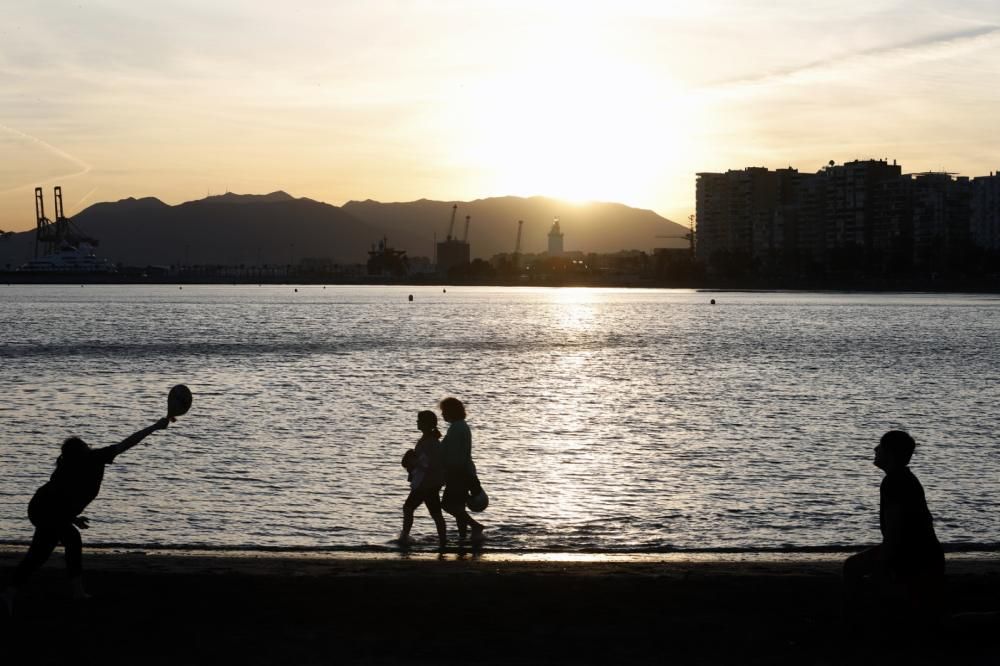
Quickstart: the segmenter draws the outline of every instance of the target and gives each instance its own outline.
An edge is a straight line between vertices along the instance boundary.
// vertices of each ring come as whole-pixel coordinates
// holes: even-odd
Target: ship
[[[42,187],[35,187],[36,231],[35,258],[17,268],[16,272],[21,273],[56,275],[104,275],[116,273],[118,269],[113,263],[96,255],[95,251],[98,241],[82,233],[63,212],[62,188],[58,186],[54,187],[55,220],[50,220],[45,214]],[[39,257],[39,248],[45,250],[43,255]]]
[[[57,251],[29,261],[19,267],[17,272],[61,274],[108,274],[117,272],[117,266],[107,259],[96,256],[94,245],[87,242],[82,242],[75,246],[68,244],[64,245]]]
[[[398,250],[389,246],[387,237],[383,237],[368,253],[367,272],[369,276],[392,277],[401,277],[407,275],[409,268],[405,250]]]

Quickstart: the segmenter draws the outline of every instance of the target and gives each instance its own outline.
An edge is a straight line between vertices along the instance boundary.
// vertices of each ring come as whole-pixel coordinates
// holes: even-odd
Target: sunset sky
[[[815,171],[829,160],[896,158],[907,171],[946,170],[974,176],[1000,170],[1000,5],[993,0],[944,1],[754,0],[567,2],[454,0],[343,2],[227,0],[96,1],[2,0],[0,11],[0,229],[21,230],[34,226],[33,187],[62,185],[69,215],[95,202],[152,195],[172,204],[223,192],[264,193],[278,189],[339,205],[352,198],[397,201],[539,194],[576,200],[616,201],[651,210],[681,222],[694,209],[694,173],[755,165]]]

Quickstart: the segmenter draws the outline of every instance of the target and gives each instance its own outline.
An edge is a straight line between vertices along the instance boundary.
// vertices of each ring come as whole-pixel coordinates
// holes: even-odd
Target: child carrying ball
[[[417,427],[423,433],[415,447],[404,454],[401,465],[407,469],[411,490],[403,505],[403,526],[399,538],[400,545],[406,546],[412,543],[410,532],[413,522],[414,512],[421,504],[425,504],[437,527],[439,547],[443,549],[446,544],[446,526],[441,509],[440,490],[444,483],[444,468],[440,442],[441,434],[437,427],[437,416],[431,411],[418,412]]]

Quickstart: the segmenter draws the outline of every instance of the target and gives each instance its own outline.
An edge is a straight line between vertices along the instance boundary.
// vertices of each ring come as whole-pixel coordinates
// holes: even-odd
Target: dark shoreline
[[[1000,592],[1000,559],[952,561],[948,565],[948,618],[935,632],[908,631],[888,642],[880,617],[846,624],[840,616],[840,561],[723,560],[707,562],[498,561],[474,556],[365,558],[298,557],[288,555],[121,553],[87,550],[84,573],[94,600],[70,603],[60,555],[55,558],[21,590],[13,620],[0,615],[5,654],[30,654],[16,663],[175,664],[465,663],[482,664],[876,664],[995,664]],[[0,568],[7,570],[19,557],[5,548],[0,554]]]
[[[761,558],[773,557],[793,559],[798,556],[827,556],[832,560],[841,559],[846,555],[874,545],[828,545],[789,547],[713,547],[684,549],[670,548],[602,549],[596,548],[581,548],[570,550],[557,550],[550,548],[498,548],[487,543],[476,551],[494,558],[515,558],[529,561],[533,558],[546,559],[556,556],[570,560],[574,558],[605,558],[626,560],[630,558],[675,560],[694,559]],[[88,550],[103,552],[148,552],[168,554],[175,553],[221,553],[233,555],[301,555],[355,558],[376,557],[399,554],[401,549],[395,545],[376,546],[372,545],[290,546],[179,544],[147,544],[124,542],[97,542],[84,544]],[[1000,543],[946,543],[941,545],[945,553],[963,557],[1000,558]],[[0,539],[0,554],[23,551],[31,544],[29,539]],[[437,554],[437,549],[431,545],[418,545],[407,550],[413,554]],[[470,551],[469,547],[452,544],[446,552]]]
[[[15,285],[120,285],[125,286],[174,285],[363,286],[457,287],[546,287],[652,289],[682,289],[703,292],[798,292],[877,293],[1000,294],[1000,278],[969,280],[915,280],[805,281],[769,280],[674,282],[642,279],[555,279],[528,281],[512,279],[449,281],[433,276],[417,279],[345,278],[341,276],[304,274],[278,278],[257,276],[253,278],[196,274],[167,275],[146,277],[136,274],[29,274],[17,272],[0,272],[0,284]]]

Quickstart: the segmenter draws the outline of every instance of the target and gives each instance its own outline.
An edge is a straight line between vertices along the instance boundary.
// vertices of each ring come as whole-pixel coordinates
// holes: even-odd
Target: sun
[[[661,188],[665,162],[686,151],[690,121],[683,99],[669,81],[657,78],[637,64],[584,48],[558,51],[504,71],[481,83],[471,96],[477,102],[464,106],[467,116],[462,119],[462,157],[493,180],[492,191],[524,195],[541,194],[575,202],[595,200],[626,202],[650,200],[650,192]]]

